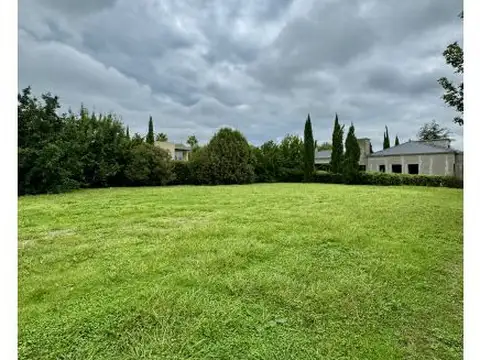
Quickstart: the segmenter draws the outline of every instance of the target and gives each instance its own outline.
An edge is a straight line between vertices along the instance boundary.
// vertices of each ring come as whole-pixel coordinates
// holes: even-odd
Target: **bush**
[[[299,168],[295,169],[283,168],[281,168],[279,172],[278,180],[276,180],[280,182],[295,183],[299,183],[304,181],[304,170]]]
[[[331,170],[331,165],[329,164],[315,164],[315,168],[317,171],[330,172]]]
[[[195,180],[193,176],[192,169],[192,162],[176,160],[172,162],[173,168],[173,173],[174,175],[172,179],[168,184],[175,185],[190,185],[195,184]]]
[[[414,186],[444,187],[455,188],[463,188],[463,181],[454,177],[448,176],[415,175],[403,174],[397,174],[374,172],[361,172],[356,176],[354,184],[361,185],[390,186],[397,186],[401,185]],[[333,183],[337,184],[344,183],[344,180],[341,174],[336,174],[325,172],[316,172],[314,178],[314,182],[321,183]]]
[[[314,174],[314,177],[313,181],[319,183],[340,184],[344,183],[343,182],[343,176],[340,174],[335,174],[330,172],[320,171],[319,171]]]
[[[222,128],[213,137],[207,146],[196,153],[192,159],[196,182],[203,184],[217,185],[224,184],[241,184],[252,183],[254,180],[254,160],[251,148],[244,136],[239,131],[226,128]]]
[[[126,179],[129,185],[136,186],[140,186],[144,185],[148,186],[161,185],[165,185],[173,180],[173,167],[171,158],[168,152],[162,149],[146,143],[132,147],[125,171]]]

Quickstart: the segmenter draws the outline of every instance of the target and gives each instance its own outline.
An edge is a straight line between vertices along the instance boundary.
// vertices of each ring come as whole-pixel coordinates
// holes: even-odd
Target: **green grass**
[[[462,190],[414,187],[362,187],[315,184],[267,184],[246,186],[107,189],[80,191],[69,194],[19,198],[19,355],[21,359],[379,359],[462,359],[462,233],[463,229]]]

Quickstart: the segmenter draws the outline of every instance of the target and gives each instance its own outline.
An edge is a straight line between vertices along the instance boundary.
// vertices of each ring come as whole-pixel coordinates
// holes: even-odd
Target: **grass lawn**
[[[463,191],[454,189],[411,187],[367,187],[315,184],[261,184],[248,186],[128,188],[80,191],[69,194],[19,198],[19,355],[21,359],[359,359],[462,359],[463,283],[462,267]]]

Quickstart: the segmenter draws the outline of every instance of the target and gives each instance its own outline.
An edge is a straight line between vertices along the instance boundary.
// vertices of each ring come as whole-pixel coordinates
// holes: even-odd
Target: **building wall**
[[[430,175],[444,175],[453,176],[454,172],[455,154],[426,154],[424,155],[415,155],[395,156],[373,157],[368,157],[367,171],[379,171],[379,165],[385,165],[385,173],[392,173],[392,164],[398,164],[402,165],[402,173],[408,174],[408,164],[419,164],[419,174]]]
[[[365,138],[363,139],[358,139],[358,143],[360,148],[360,154],[359,165],[367,165],[367,157],[370,153],[370,140]]]
[[[463,154],[456,154],[455,157],[455,176],[458,178],[463,180]]]
[[[173,161],[175,158],[175,145],[174,143],[166,142],[155,142],[155,146],[157,146],[163,149],[168,151],[170,154]]]
[[[186,150],[181,149],[177,149],[176,151],[175,149],[175,159],[177,160],[181,160],[188,161],[189,159],[189,154],[190,152]]]

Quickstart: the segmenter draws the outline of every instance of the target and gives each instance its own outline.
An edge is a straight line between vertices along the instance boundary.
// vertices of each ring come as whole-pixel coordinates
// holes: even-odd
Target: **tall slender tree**
[[[338,113],[335,117],[334,127],[332,135],[332,148],[330,164],[331,166],[331,171],[334,173],[341,173],[342,171],[343,155],[344,151],[343,144],[343,139],[344,125],[340,126],[338,119]]]
[[[345,153],[344,160],[343,169],[344,180],[348,183],[353,183],[359,171],[360,147],[357,139],[355,133],[355,128],[352,122],[350,127],[346,138],[345,145]]]
[[[154,145],[154,134],[153,121],[151,116],[150,115],[148,127],[148,132],[146,138],[146,143]]]
[[[130,139],[129,127],[127,124],[126,132],[126,136],[129,141]]]
[[[400,144],[399,140],[398,135],[396,135],[395,140],[395,146],[398,146]]]
[[[385,126],[384,138],[383,145],[383,149],[387,149],[390,148],[390,140],[389,135],[388,128],[389,127]]]
[[[371,142],[369,146],[370,148],[370,153],[373,153],[373,148]]]
[[[312,128],[311,121],[309,113],[305,122],[304,135],[304,182],[308,182],[312,181],[314,169],[314,155],[315,147]]]

